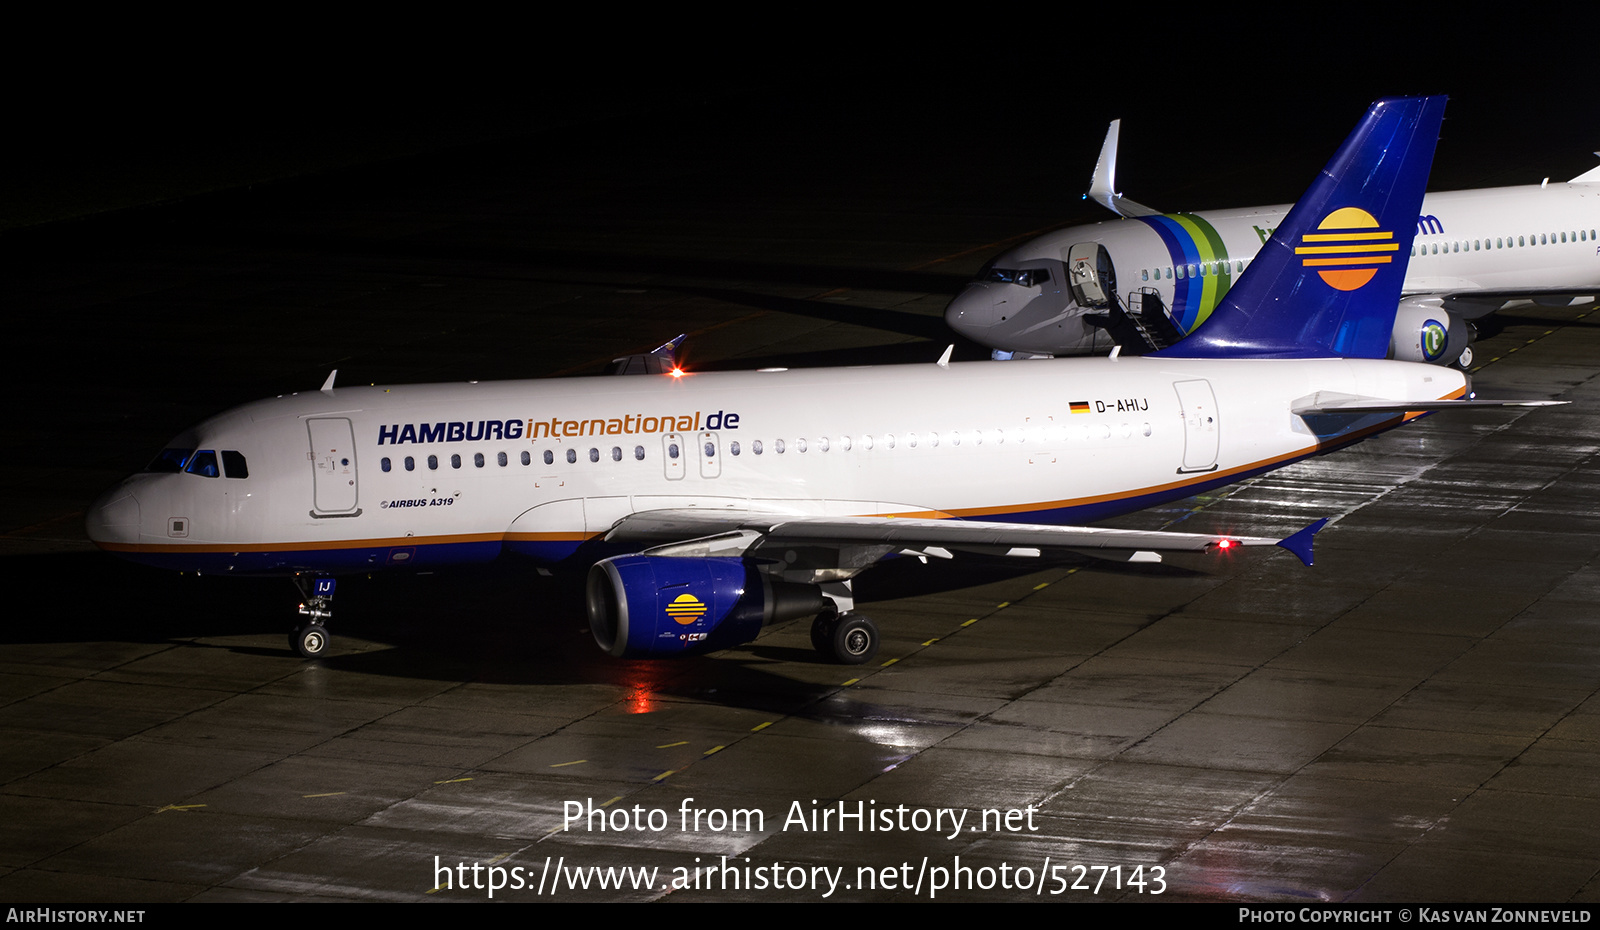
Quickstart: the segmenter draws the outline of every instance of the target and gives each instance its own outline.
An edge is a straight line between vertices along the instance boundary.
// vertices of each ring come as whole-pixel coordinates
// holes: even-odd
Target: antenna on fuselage
[[[330,393],[334,387],[335,380],[339,369],[333,369],[325,381],[320,390],[325,393]]]

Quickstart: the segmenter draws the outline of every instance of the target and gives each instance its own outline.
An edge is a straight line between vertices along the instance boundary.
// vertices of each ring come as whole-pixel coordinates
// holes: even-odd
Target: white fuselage
[[[1401,421],[1398,414],[1368,416],[1320,439],[1290,407],[1316,392],[1422,401],[1463,395],[1465,376],[1432,366],[1370,360],[1201,360],[1125,358],[1063,360],[1026,365],[983,363],[331,389],[264,400],[222,413],[174,441],[192,463],[215,451],[221,468],[133,475],[95,504],[88,521],[90,535],[104,548],[153,564],[238,573],[332,572],[489,559],[508,549],[551,561],[568,557],[629,513],[685,507],[732,507],[794,515],[911,515],[1052,523],[1079,522],[1131,511],[1282,465]]]
[[[1082,318],[1095,311],[1075,301],[1068,258],[1074,247],[1093,242],[1103,247],[1114,270],[1105,290],[1115,292],[1125,307],[1143,300],[1141,292],[1154,294],[1181,335],[1204,322],[1288,211],[1288,205],[1112,220],[1050,232],[1001,254],[991,263],[994,270],[1045,270],[1050,280],[1023,284],[991,278],[970,283],[945,312],[949,325],[980,344],[1000,350],[1059,355],[1085,353],[1111,345],[1105,331]],[[1600,183],[1556,183],[1546,185],[1431,193],[1425,197],[1403,290],[1405,296],[1432,295],[1449,298],[1444,308],[1467,319],[1489,312],[1513,298],[1600,290]]]

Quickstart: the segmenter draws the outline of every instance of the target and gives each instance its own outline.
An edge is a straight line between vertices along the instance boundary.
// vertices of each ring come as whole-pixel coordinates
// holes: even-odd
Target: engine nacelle
[[[833,604],[816,586],[771,580],[753,564],[737,558],[688,558],[630,555],[606,559],[592,566],[587,581],[587,606],[591,629],[599,646],[614,657],[662,657],[731,646],[754,640],[763,625],[831,610]]]
[[[1468,326],[1463,320],[1445,311],[1435,299],[1422,301],[1403,300],[1398,307],[1391,339],[1391,357],[1398,360],[1445,365],[1454,363],[1469,346],[1471,338]]]

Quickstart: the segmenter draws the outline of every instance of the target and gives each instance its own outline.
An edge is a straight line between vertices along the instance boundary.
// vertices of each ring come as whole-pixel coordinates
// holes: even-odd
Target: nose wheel
[[[303,598],[297,611],[302,621],[289,635],[289,643],[292,650],[307,659],[317,658],[325,653],[332,640],[324,624],[332,617],[332,601],[337,582],[332,578],[297,574],[293,579]]]
[[[329,645],[330,638],[324,626],[319,622],[313,622],[297,628],[289,635],[290,647],[303,657],[309,659],[316,658],[323,654]]]

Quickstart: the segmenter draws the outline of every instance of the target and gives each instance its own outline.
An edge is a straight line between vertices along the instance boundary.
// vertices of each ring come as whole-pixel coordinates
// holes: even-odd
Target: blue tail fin
[[[1239,358],[1386,357],[1422,199],[1440,129],[1446,97],[1393,98],[1376,101],[1305,194],[1298,201],[1220,305],[1192,335],[1155,355],[1164,357]]]

